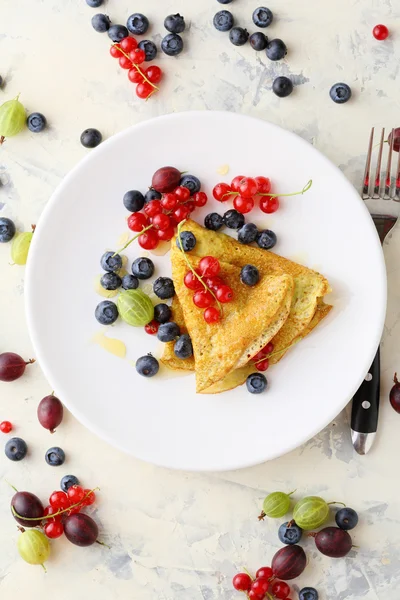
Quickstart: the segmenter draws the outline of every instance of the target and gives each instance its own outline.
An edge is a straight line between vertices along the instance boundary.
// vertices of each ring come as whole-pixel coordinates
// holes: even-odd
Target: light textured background
[[[331,560],[317,555],[311,539],[305,542],[310,564],[299,582],[319,588],[321,600],[397,600],[400,594],[398,448],[399,417],[389,408],[387,398],[394,370],[400,368],[400,291],[398,265],[400,235],[395,233],[385,250],[389,274],[389,306],[383,350],[382,412],[378,442],[367,459],[353,455],[346,412],[307,445],[280,459],[245,471],[208,476],[167,471],[143,464],[116,451],[89,433],[69,415],[52,439],[36,421],[36,405],[50,391],[37,364],[29,369],[26,377],[14,384],[0,384],[0,420],[8,418],[16,424],[15,434],[29,441],[30,456],[18,465],[0,457],[0,596],[66,600],[107,599],[214,600],[242,597],[231,590],[230,578],[242,564],[253,570],[269,562],[278,545],[276,521],[257,522],[257,515],[266,491],[298,489],[298,494],[321,494],[328,500],[342,500],[360,511],[361,523],[354,535],[356,548],[346,560]],[[158,62],[167,72],[161,93],[146,104],[135,97],[132,85],[108,53],[108,38],[92,31],[89,18],[98,10],[88,8],[84,0],[1,0],[0,72],[6,80],[0,101],[10,99],[19,92],[28,111],[41,111],[48,117],[50,128],[40,136],[27,132],[7,141],[0,151],[0,173],[8,184],[0,187],[0,214],[12,217],[21,229],[36,222],[45,203],[63,176],[87,153],[78,140],[85,127],[98,127],[106,138],[134,123],[160,114],[190,109],[226,109],[266,119],[299,133],[332,159],[356,186],[360,183],[369,126],[398,126],[400,5],[392,0],[267,1],[277,18],[268,33],[286,40],[290,52],[284,62],[275,65],[248,47],[237,49],[210,25],[214,13],[223,7],[214,0],[108,0],[103,9],[116,22],[124,22],[131,11],[144,11],[152,21],[151,37],[160,42],[164,16],[179,10],[191,25],[184,35],[186,51],[177,59],[162,56]],[[10,489],[3,480],[8,479],[18,488],[33,491],[45,499],[66,472],[76,473],[86,486],[101,486],[95,517],[111,550],[98,546],[80,550],[64,540],[55,541],[47,574],[20,561],[16,549],[17,530],[9,512]],[[9,266],[9,247],[3,244],[0,248],[0,351],[14,350],[27,357],[33,354],[25,325],[23,301],[24,268]],[[276,74],[290,74],[298,85],[291,97],[280,101],[269,90]],[[336,106],[327,95],[332,83],[343,80],[350,84],[355,98],[345,106]],[[44,452],[53,443],[64,447],[69,456],[65,467],[55,470],[44,464]],[[236,0],[228,7],[251,31],[251,11],[259,5],[257,1]],[[372,39],[371,28],[382,21],[392,30],[391,38],[382,44]],[[254,423],[254,435],[268,435],[268,424]],[[194,142],[188,131],[188,152]],[[67,294],[74,282],[65,282]],[[236,141],[240,150],[240,130]]]

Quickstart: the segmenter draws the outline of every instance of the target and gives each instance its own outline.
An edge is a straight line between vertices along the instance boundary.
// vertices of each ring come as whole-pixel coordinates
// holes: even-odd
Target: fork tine
[[[394,142],[394,129],[392,129],[391,134],[387,165],[385,181],[385,199],[390,199],[391,181],[391,165],[392,157]]]
[[[373,144],[374,134],[374,127],[372,127],[370,135],[369,143],[366,162],[364,176],[363,180],[362,197],[363,199],[367,199],[369,196],[370,171]],[[399,155],[400,158],[400,152]]]
[[[373,197],[374,199],[379,198],[379,194],[381,179],[381,168],[383,148],[384,140],[385,128],[382,128],[380,143],[376,170],[375,176],[374,187],[374,192]]]

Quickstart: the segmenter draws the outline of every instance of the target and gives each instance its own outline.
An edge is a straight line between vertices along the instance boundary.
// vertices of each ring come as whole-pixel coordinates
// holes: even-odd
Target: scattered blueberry
[[[248,40],[249,36],[249,34],[247,30],[241,27],[236,26],[231,29],[229,33],[229,38],[232,43],[236,46],[241,46],[245,44]]]
[[[249,41],[252,48],[257,51],[261,51],[266,49],[268,43],[268,39],[266,35],[261,32],[255,32],[250,36]]]
[[[293,90],[293,84],[291,80],[287,77],[283,76],[279,76],[273,81],[272,90],[277,96],[281,98],[289,96]]]
[[[160,324],[157,334],[157,338],[162,342],[166,343],[167,342],[173,341],[180,336],[180,329],[178,325],[174,322],[168,322]]]
[[[84,130],[80,138],[81,143],[84,147],[89,148],[93,148],[97,146],[101,143],[102,139],[102,134],[97,129],[93,128],[89,128]]]
[[[49,449],[48,449],[45,454],[45,459],[47,463],[51,466],[61,466],[65,461],[65,454],[63,450],[59,447],[53,447]]]
[[[2,76],[0,74],[0,89],[2,86],[4,81]]]
[[[143,194],[139,191],[135,190],[130,190],[124,194],[123,203],[126,209],[131,212],[139,212],[143,207],[145,203]]]
[[[129,36],[129,32],[127,28],[125,26],[118,24],[114,24],[116,25],[111,25],[111,26],[108,31],[108,35],[111,40],[116,43]]]
[[[131,289],[137,289],[139,285],[139,281],[138,278],[130,274],[127,274],[123,276],[122,281],[122,288],[126,290]]]
[[[343,83],[337,83],[332,86],[329,93],[332,100],[336,103],[341,104],[345,103],[350,99],[352,94],[351,89],[347,84]]]
[[[270,40],[266,48],[266,54],[269,59],[273,61],[281,60],[286,56],[287,52],[287,48],[284,42],[280,39],[274,39]]]
[[[103,325],[111,325],[117,320],[118,316],[118,311],[117,307],[113,302],[109,301],[101,301],[97,306],[95,312],[95,316],[98,322]]]
[[[164,26],[169,32],[178,34],[183,32],[186,28],[184,17],[179,14],[173,14],[166,17],[164,21]]]
[[[232,2],[234,0],[218,0],[219,3],[224,4],[228,4]]]
[[[145,51],[145,61],[147,62],[151,61],[155,59],[158,51],[156,46],[153,41],[149,40],[143,40],[139,42],[138,47],[141,49]]]
[[[182,334],[174,344],[174,353],[178,359],[187,359],[193,355],[193,349],[191,339],[188,334]]]
[[[170,308],[167,304],[163,303],[160,303],[154,306],[154,318],[157,322],[162,324],[168,322],[172,316],[172,312]]]
[[[121,277],[117,274],[113,272],[107,272],[101,277],[100,282],[101,285],[104,289],[109,290],[115,290],[119,288],[121,286],[122,282]]]
[[[27,126],[30,131],[35,133],[39,133],[45,129],[47,123],[46,119],[43,114],[39,113],[40,112],[36,112],[30,114],[27,119]]]
[[[336,513],[335,518],[336,523],[338,527],[346,531],[355,528],[358,523],[358,516],[357,512],[353,509],[345,507],[341,509]]]
[[[140,257],[133,261],[131,269],[133,275],[141,280],[145,280],[150,278],[154,273],[155,268],[153,263],[151,259],[144,257]]]
[[[193,250],[196,244],[196,239],[195,235],[191,232],[187,231],[184,231],[180,233],[180,235],[176,240],[176,244],[179,249],[183,249],[184,252],[187,252]]]
[[[204,224],[207,229],[215,231],[219,230],[223,225],[224,224],[223,217],[217,213],[214,212],[209,214],[205,217]]]
[[[172,298],[175,294],[175,290],[173,280],[167,277],[160,277],[153,283],[153,290],[155,294],[161,299],[165,299]]]
[[[61,479],[60,486],[62,490],[62,491],[67,492],[69,488],[80,483],[77,477],[73,475],[66,475]]]
[[[234,18],[231,12],[223,10],[216,13],[213,20],[214,27],[219,31],[224,32],[231,30],[234,24]]]
[[[260,275],[258,269],[254,266],[249,264],[242,267],[240,275],[241,282],[249,286],[254,286],[258,283],[260,279]]]
[[[16,228],[15,225],[11,219],[2,217],[0,219],[0,243],[5,243],[11,241],[14,236],[16,232]]]
[[[27,444],[24,440],[20,438],[16,437],[9,439],[5,446],[5,453],[8,458],[13,461],[19,461],[25,458],[28,450]]]
[[[103,269],[108,272],[114,272],[119,270],[122,266],[122,259],[120,255],[110,251],[107,252],[105,252],[101,258],[100,264]]]
[[[103,33],[108,31],[111,25],[111,21],[109,17],[107,15],[103,14],[97,14],[92,17],[91,21],[93,29],[97,32]]]
[[[310,587],[306,587],[299,591],[299,600],[318,600],[319,596],[317,590],[314,588]]]
[[[238,232],[238,241],[243,244],[249,244],[255,241],[259,232],[257,226],[252,223],[246,223]]]
[[[252,16],[254,24],[258,27],[264,28],[269,26],[273,20],[273,14],[270,9],[264,7],[260,7],[255,9]]]
[[[146,193],[144,197],[145,201],[145,203],[149,202],[152,200],[156,199],[160,199],[162,198],[162,194],[153,189],[149,189]]]
[[[267,385],[267,380],[265,376],[261,373],[253,373],[248,376],[246,380],[246,386],[248,391],[253,394],[260,394],[266,389]]]
[[[277,237],[276,235],[273,231],[269,230],[262,230],[258,235],[256,239],[258,246],[263,249],[268,250],[275,246],[275,245],[277,241]]]
[[[243,214],[234,209],[231,209],[224,213],[223,218],[224,225],[229,228],[234,229],[239,229],[243,226],[245,222],[245,218]]]
[[[102,5],[104,0],[86,0],[86,2],[90,7],[97,8]]]
[[[153,377],[158,373],[159,369],[159,363],[157,359],[150,355],[146,355],[139,358],[136,362],[136,369],[139,374],[145,377]]]
[[[303,530],[293,521],[289,521],[291,522],[286,522],[282,524],[279,528],[278,532],[278,536],[281,542],[285,544],[290,545],[298,544],[302,536]]]
[[[180,181],[180,185],[189,189],[191,196],[200,191],[201,187],[201,183],[199,179],[195,176],[189,174],[183,176]]]
[[[183,48],[183,39],[177,34],[171,33],[164,37],[161,43],[161,48],[163,52],[169,56],[177,56],[182,52]]]
[[[140,13],[134,13],[128,17],[127,24],[127,29],[134,35],[142,35],[146,33],[149,27],[149,21],[147,17]]]

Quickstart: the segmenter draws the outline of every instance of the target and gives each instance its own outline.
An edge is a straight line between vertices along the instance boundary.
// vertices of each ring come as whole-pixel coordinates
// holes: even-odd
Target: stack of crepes
[[[328,281],[320,274],[301,265],[286,259],[272,252],[241,244],[228,235],[203,228],[194,221],[187,220],[180,231],[191,231],[197,239],[195,248],[185,255],[195,269],[203,256],[213,256],[219,260],[221,267],[221,278],[234,290],[234,300],[223,305],[223,317],[218,323],[207,324],[203,316],[203,310],[196,307],[193,302],[193,291],[184,286],[184,277],[190,268],[173,238],[171,251],[172,273],[176,294],[172,302],[173,320],[180,326],[181,332],[190,334],[193,347],[193,358],[178,359],[174,353],[174,342],[166,343],[161,362],[172,370],[194,371],[196,375],[196,392],[201,393],[219,393],[243,384],[249,374],[256,371],[252,358],[271,341],[273,345],[273,351],[269,358],[270,365],[278,362],[291,347],[311,332],[331,310],[332,306],[324,303],[323,297],[331,291]],[[260,274],[260,282],[252,288],[240,282],[240,269],[247,264],[256,266]]]

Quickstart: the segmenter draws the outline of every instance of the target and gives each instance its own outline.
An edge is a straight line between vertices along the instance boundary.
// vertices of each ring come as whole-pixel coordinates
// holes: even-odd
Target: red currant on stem
[[[171,222],[169,216],[163,213],[159,213],[154,216],[152,220],[153,225],[156,229],[165,231],[170,228],[171,224]]]
[[[119,42],[119,46],[126,52],[128,53],[134,50],[138,47],[138,44],[136,39],[132,37],[126,37]]]
[[[258,578],[252,583],[251,587],[251,591],[257,595],[256,597],[260,598],[260,599],[264,598],[267,592],[268,592],[269,584],[269,580],[267,579],[262,578]]]
[[[132,68],[132,62],[129,58],[124,55],[122,55],[119,59],[119,63],[120,67],[127,70]]]
[[[62,491],[56,491],[51,494],[51,495],[49,499],[49,504],[54,508],[59,510],[63,510],[69,507],[71,503],[66,493]]]
[[[204,207],[208,200],[207,195],[203,192],[198,192],[193,195],[193,200],[196,207]]]
[[[110,52],[111,56],[115,58],[119,58],[123,53],[119,44],[115,44],[110,47]]]
[[[200,280],[195,275],[192,271],[188,271],[185,276],[184,279],[184,284],[188,289],[196,291],[197,290],[203,289],[203,286]]]
[[[149,81],[154,84],[156,84],[160,82],[162,78],[163,74],[161,68],[155,65],[150,65],[145,71],[146,76]]]
[[[173,215],[177,223],[179,223],[182,221],[186,220],[189,215],[190,211],[187,206],[184,205],[180,205],[174,210]]]
[[[153,335],[157,333],[159,327],[159,323],[157,321],[153,320],[144,327],[147,334]]]
[[[153,217],[158,214],[161,213],[163,208],[161,204],[160,200],[151,200],[145,205],[144,210],[145,214],[149,217]]]
[[[131,214],[127,221],[129,229],[136,232],[141,232],[144,228],[148,226],[149,223],[148,218],[145,214],[141,213],[135,213]]]
[[[136,88],[136,93],[138,97],[142,99],[146,99],[148,98],[154,93],[155,89],[151,84],[146,81],[142,81],[144,82],[138,84]]]
[[[190,198],[190,190],[184,186],[180,186],[175,189],[174,193],[179,200],[180,202],[184,202]]]
[[[224,183],[218,183],[213,189],[213,195],[215,199],[221,202],[223,202],[229,200],[232,190],[230,186],[228,184]]]
[[[160,241],[170,241],[174,235],[174,230],[173,225],[166,230],[165,231],[161,230],[157,230],[157,235]]]
[[[221,317],[220,311],[216,308],[211,306],[211,307],[206,308],[204,312],[204,318],[207,323],[210,324],[220,321]]]
[[[233,289],[226,285],[222,285],[217,289],[216,294],[217,300],[222,303],[228,303],[232,301],[234,296]]]
[[[59,537],[63,534],[64,530],[63,524],[61,522],[57,521],[55,522],[47,522],[45,526],[44,527],[44,532],[47,537],[51,539],[54,539]]]
[[[245,179],[245,177],[241,175],[239,175],[234,178],[231,183],[231,187],[232,191],[238,192],[239,191],[239,187],[243,179]]]
[[[217,276],[210,276],[212,277],[207,277],[205,280],[206,286],[214,292],[220,287],[224,284],[223,279]]]
[[[6,434],[9,433],[12,429],[12,424],[8,421],[4,421],[0,423],[0,431]]]
[[[267,370],[269,366],[269,362],[268,359],[263,359],[255,363],[255,366],[258,371],[262,372]]]
[[[373,31],[373,35],[377,40],[382,41],[386,39],[389,35],[389,31],[387,27],[383,24],[379,24],[374,27]]]
[[[282,581],[278,581],[273,584],[272,588],[272,592],[275,597],[280,600],[284,600],[289,596],[290,592],[290,587],[286,582]]]
[[[257,191],[260,193],[269,193],[271,189],[271,183],[270,179],[262,176],[259,176],[254,179],[256,181],[257,187]]]
[[[166,193],[162,198],[160,202],[161,202],[162,207],[166,210],[173,210],[177,205],[179,201],[177,196],[173,193]]]
[[[95,492],[89,489],[84,489],[85,497],[84,495],[83,505],[88,506],[94,504],[96,497]]]
[[[68,489],[67,494],[68,497],[70,501],[70,505],[80,503],[84,497],[85,493],[83,488],[81,486],[77,485],[73,485]]]
[[[193,297],[193,301],[195,305],[199,308],[206,308],[212,305],[214,301],[214,299],[210,291],[204,289],[202,290],[196,291]]]
[[[252,583],[251,577],[246,573],[237,573],[239,574],[235,575],[232,581],[233,586],[236,590],[241,591],[249,591],[251,587]],[[212,309],[208,309],[206,310],[210,310]]]
[[[251,198],[247,198],[240,196],[235,196],[233,203],[234,208],[239,212],[243,214],[245,214],[251,211],[254,207],[254,200],[251,196]]]
[[[243,178],[238,187],[238,191],[240,195],[244,198],[252,198],[257,193],[258,189],[257,183],[255,179],[247,177]]]
[[[268,567],[262,567],[256,571],[256,579],[261,578],[268,579],[272,578],[273,574],[273,572],[272,568],[267,566]]]
[[[44,510],[44,516],[53,515],[57,514],[59,510],[60,509],[55,508],[52,506],[47,506]],[[61,521],[62,515],[58,515],[53,518],[49,519],[47,519],[43,522],[47,523],[50,522]]]
[[[135,67],[134,67],[129,70],[128,75],[129,80],[133,83],[134,83],[138,84],[143,82],[144,80],[143,73]]]
[[[184,203],[187,208],[189,212],[189,214],[188,216],[195,210],[196,206],[194,201],[190,200],[191,201],[187,201]]]
[[[199,271],[202,276],[209,277],[217,276],[220,271],[220,264],[217,258],[210,256],[205,256],[200,260],[199,265]]]
[[[279,207],[279,199],[276,197],[262,197],[259,204],[260,208],[261,211],[268,214],[271,214],[277,211]]]
[[[129,58],[133,64],[138,65],[142,64],[145,60],[145,51],[139,48],[137,48],[129,52]]]
[[[158,246],[159,240],[157,233],[154,229],[150,229],[142,234],[138,237],[138,243],[143,249],[150,250],[154,249]]]

